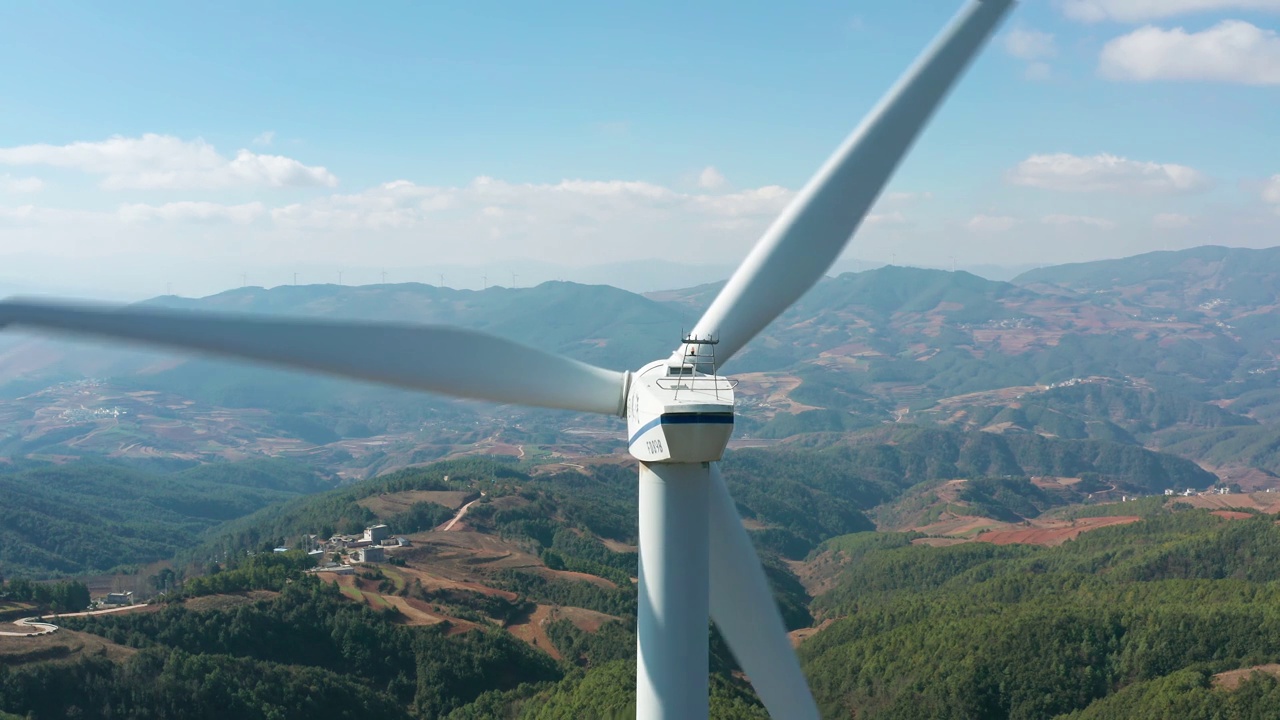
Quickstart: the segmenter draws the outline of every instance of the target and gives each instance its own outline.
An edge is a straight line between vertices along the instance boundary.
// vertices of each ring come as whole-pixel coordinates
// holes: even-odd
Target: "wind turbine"
[[[623,416],[628,420],[629,451],[639,460],[639,538],[637,719],[704,719],[708,713],[708,655],[706,620],[711,615],[772,717],[791,720],[819,717],[756,554],[717,466],[733,430],[734,402],[732,382],[718,373],[722,366],[821,278],[844,248],[930,116],[1009,9],[1014,0],[970,0],[954,20],[802,190],[761,239],[673,354],[629,373],[607,370],[474,331],[448,327],[217,315],[148,308],[118,308],[80,304],[15,300],[0,303],[0,323],[131,340],[277,364],[473,399]]]

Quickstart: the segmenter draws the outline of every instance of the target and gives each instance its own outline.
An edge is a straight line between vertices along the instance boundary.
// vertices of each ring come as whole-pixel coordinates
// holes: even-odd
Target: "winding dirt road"
[[[12,632],[0,631],[0,636],[11,637],[36,637],[51,634],[59,630],[58,626],[46,620],[63,617],[78,617],[129,611],[147,606],[145,605],[126,605],[101,610],[28,617],[14,621],[14,625],[26,628],[36,628],[35,632]]]
[[[455,524],[461,520],[465,515],[470,507],[478,502],[483,498],[484,494],[481,492],[481,497],[462,506],[454,517],[446,523],[435,529],[439,532],[446,532],[451,531]]]

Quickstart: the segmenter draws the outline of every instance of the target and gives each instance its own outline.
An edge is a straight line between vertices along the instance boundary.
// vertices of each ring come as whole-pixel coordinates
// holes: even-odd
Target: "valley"
[[[731,362],[740,411],[723,470],[826,717],[911,718],[1119,717],[1154,694],[1270,693],[1268,663],[1280,662],[1271,612],[1254,603],[1273,594],[1280,499],[1280,336],[1265,319],[1279,304],[1280,252],[1202,248],[1078,267],[1045,268],[1003,284],[959,273],[888,267],[824,280]],[[286,707],[306,685],[340,708],[375,707],[393,718],[580,717],[633,704],[637,559],[635,470],[619,419],[464,402],[227,363],[29,338],[0,347],[0,611],[47,613],[26,584],[81,583],[91,597],[129,590],[144,606],[119,614],[66,619],[51,636],[0,639],[0,710],[55,717],[38,688],[63,681],[80,708],[141,693],[162,704],[215,676],[250,687],[251,708]],[[609,288],[550,282],[538,288],[465,292],[421,286],[247,288],[180,304],[210,309],[463,323],[615,368],[667,353],[682,317],[699,314],[719,284],[642,296]],[[713,716],[752,718],[763,712],[722,639],[712,632]],[[403,541],[364,561],[353,538],[380,524]],[[536,324],[551,308],[567,311],[564,326],[592,328],[588,336]],[[1057,666],[1031,661],[1029,638],[1048,648]],[[1179,644],[1190,625],[1214,647]],[[143,671],[163,680],[152,689],[133,684]]]

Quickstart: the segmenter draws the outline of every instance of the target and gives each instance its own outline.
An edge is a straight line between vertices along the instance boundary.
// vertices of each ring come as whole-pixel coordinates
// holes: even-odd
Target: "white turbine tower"
[[[670,357],[652,362],[633,373],[607,370],[473,331],[444,327],[215,315],[167,310],[14,300],[0,303],[0,323],[130,340],[278,364],[473,399],[626,416],[630,451],[640,462],[637,715],[639,719],[686,720],[708,716],[708,654],[706,622],[711,615],[772,717],[791,720],[819,717],[756,554],[717,467],[735,422],[732,383],[717,373],[752,338],[814,285],[839,255],[937,106],[1012,5],[1013,0],[970,0],[957,17],[804,188],[745,259],[690,334]]]

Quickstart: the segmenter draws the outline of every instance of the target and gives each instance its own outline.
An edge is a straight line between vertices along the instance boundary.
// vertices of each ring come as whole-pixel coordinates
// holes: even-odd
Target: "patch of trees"
[[[562,672],[553,660],[502,631],[488,628],[450,636],[447,626],[416,628],[397,625],[395,615],[346,601],[335,585],[303,575],[284,585],[278,597],[215,611],[195,612],[175,603],[156,613],[103,615],[67,619],[66,627],[100,635],[114,642],[143,650],[137,657],[153,658],[142,677],[131,663],[115,668],[90,664],[75,670],[57,669],[52,665],[39,665],[0,676],[0,709],[21,714],[33,711],[37,717],[64,717],[49,713],[39,689],[54,683],[85,683],[87,688],[67,695],[62,702],[75,705],[91,717],[105,717],[100,708],[115,707],[113,717],[227,717],[232,708],[262,706],[241,717],[354,717],[343,712],[386,711],[392,717],[438,718],[471,701],[484,692],[558,680]],[[188,662],[210,676],[211,689],[192,679],[196,673],[181,673],[181,687],[192,707],[174,715],[166,694],[140,692],[137,686]],[[240,682],[246,688],[240,697],[220,706],[220,693]],[[269,696],[266,685],[248,676],[256,674],[278,680],[282,687]],[[307,695],[330,698],[335,707],[316,709]],[[133,706],[119,706],[117,698],[138,698]],[[310,709],[310,714],[296,714],[289,704]]]
[[[1274,709],[1275,682],[1264,677],[1245,684],[1236,696],[1210,687],[1207,678],[1214,673],[1278,661],[1280,654],[1280,533],[1269,517],[1228,522],[1198,509],[1153,516],[1139,523],[1095,530],[1059,547],[999,546],[977,543],[937,548],[901,544],[908,536],[855,535],[828,545],[853,557],[834,588],[813,603],[819,615],[840,619],[800,647],[805,667],[826,716],[870,718],[961,718],[1264,717]]]
[[[0,499],[4,520],[0,525],[0,565],[9,574],[36,578],[110,570],[144,564],[172,557],[176,552],[195,546],[211,527],[328,484],[326,479],[312,470],[285,461],[215,464],[173,472],[160,472],[99,460],[87,460],[61,465],[28,462],[0,470]]]
[[[1212,674],[1206,670],[1187,669],[1153,680],[1136,683],[1079,711],[1063,716],[1063,720],[1128,720],[1139,717],[1166,717],[1184,720],[1266,720],[1275,716],[1276,708],[1280,707],[1280,682],[1273,675],[1258,673],[1247,678],[1235,689],[1215,688],[1212,683]]]
[[[410,714],[391,697],[362,686],[359,679],[316,668],[287,666],[222,655],[194,654],[181,649],[153,648],[141,652],[119,665],[99,656],[70,662],[29,665],[11,671],[0,665],[0,706],[31,720],[60,720],[64,718],[147,720],[202,720],[219,716],[260,720],[306,720],[319,717],[355,720],[371,717],[408,720]]]
[[[527,685],[509,691],[484,693],[474,704],[458,709],[448,716],[450,720],[486,720],[499,717],[527,720],[579,720],[583,718],[615,720],[625,720],[635,717],[635,683],[636,660],[617,660],[589,670],[572,671],[560,682],[541,686]],[[715,673],[710,677],[709,720],[768,720],[768,715],[746,688],[743,682],[725,674]]]
[[[514,570],[503,570],[495,575],[490,584],[496,587],[517,593],[539,603],[584,608],[624,618],[634,618],[636,613],[636,589],[629,582],[625,587],[607,588],[585,581],[573,581],[546,577],[537,573]]]
[[[90,592],[87,586],[79,581],[69,581],[53,583],[36,583],[21,578],[4,582],[0,580],[0,600],[31,604],[36,606],[40,611],[47,611],[55,613],[76,612],[86,609],[90,603]]]
[[[561,657],[572,663],[586,667],[597,667],[614,661],[630,659],[635,655],[636,639],[634,625],[611,621],[602,624],[595,633],[585,632],[568,620],[562,619],[547,625],[546,633]]]
[[[295,550],[281,553],[270,552],[253,555],[225,570],[219,565],[213,565],[209,574],[189,579],[183,585],[183,595],[189,597],[221,593],[229,593],[259,589],[279,591],[289,582],[301,578],[299,571],[312,567],[316,564],[315,560],[304,552]]]

